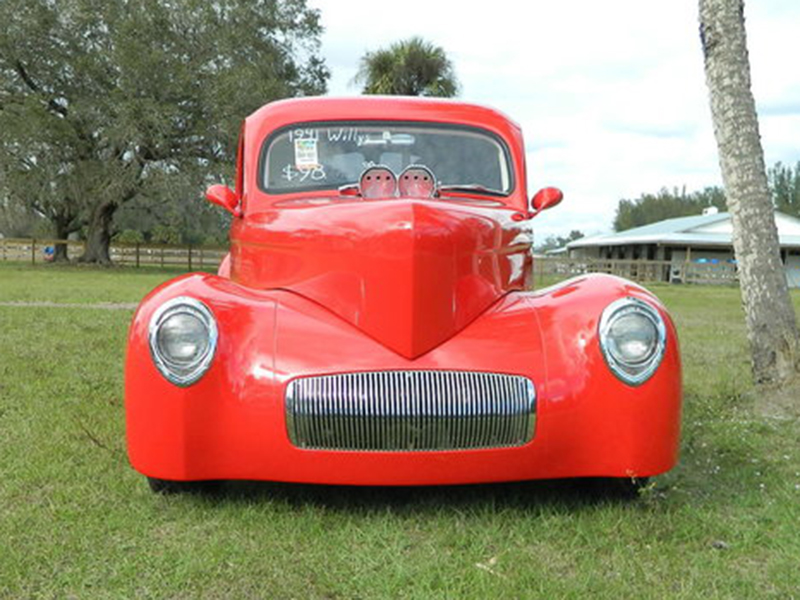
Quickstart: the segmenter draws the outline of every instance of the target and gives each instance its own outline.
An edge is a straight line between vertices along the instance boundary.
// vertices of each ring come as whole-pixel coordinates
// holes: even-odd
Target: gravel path
[[[139,305],[135,303],[62,303],[46,301],[13,301],[9,302],[0,302],[0,307],[25,307],[48,308],[78,308],[108,310],[133,310]]]

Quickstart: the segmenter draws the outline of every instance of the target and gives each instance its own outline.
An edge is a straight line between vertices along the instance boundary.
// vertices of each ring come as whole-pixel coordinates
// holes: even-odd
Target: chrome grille
[[[289,437],[294,445],[302,448],[365,451],[412,451],[457,450],[519,446],[532,439],[535,425],[535,387],[526,377],[492,373],[443,371],[380,371],[299,378],[290,382],[286,392],[286,412]]]

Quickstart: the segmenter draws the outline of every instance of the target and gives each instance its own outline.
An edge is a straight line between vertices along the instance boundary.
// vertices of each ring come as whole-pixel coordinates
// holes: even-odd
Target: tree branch
[[[15,70],[28,88],[34,93],[44,95],[44,92],[39,85],[35,82],[26,69],[21,60],[17,59],[14,63]],[[68,116],[68,109],[60,104],[54,98],[50,98],[45,100],[47,106],[51,112],[65,118]],[[90,147],[95,144],[92,138],[82,130],[78,122],[70,120],[72,127],[79,139]],[[80,153],[81,158],[86,158],[90,156],[90,152],[83,149]]]
[[[15,68],[20,77],[29,89],[35,93],[43,93],[40,86],[35,82],[25,68],[21,61],[17,60],[15,63]],[[53,98],[49,98],[46,102],[49,109],[59,114],[63,117],[67,116],[68,112],[66,108],[58,103]]]

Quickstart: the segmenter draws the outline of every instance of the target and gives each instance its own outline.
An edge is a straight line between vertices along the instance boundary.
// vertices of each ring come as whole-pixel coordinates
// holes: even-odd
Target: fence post
[[[190,243],[188,246],[188,270],[190,271],[194,270],[192,268],[192,246]]]
[[[544,275],[544,259],[541,258],[537,260],[538,266],[539,277],[539,281],[534,283],[534,289],[538,288],[538,287],[543,285]]]
[[[163,269],[164,265],[164,246],[162,245],[160,249],[160,265]]]
[[[140,243],[136,241],[135,248],[135,264],[136,268],[140,268]]]
[[[32,265],[35,265],[35,256],[36,242],[35,238],[32,238],[31,242],[31,259]]]

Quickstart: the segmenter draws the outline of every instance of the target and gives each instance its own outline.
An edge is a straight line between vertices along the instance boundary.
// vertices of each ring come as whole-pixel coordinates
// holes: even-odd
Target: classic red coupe
[[[133,467],[147,477],[154,491],[180,491],[211,481],[239,479],[328,484],[385,485],[455,484],[550,478],[604,477],[634,486],[673,467],[677,460],[682,392],[679,350],[674,326],[662,304],[642,286],[609,275],[586,275],[533,292],[530,218],[561,201],[561,191],[545,187],[528,202],[524,146],[520,127],[493,109],[457,102],[425,98],[299,98],[267,104],[244,121],[239,144],[235,190],[216,184],[206,196],[233,214],[230,251],[216,275],[195,272],[159,286],[141,302],[130,329],[125,376],[128,450]]]

